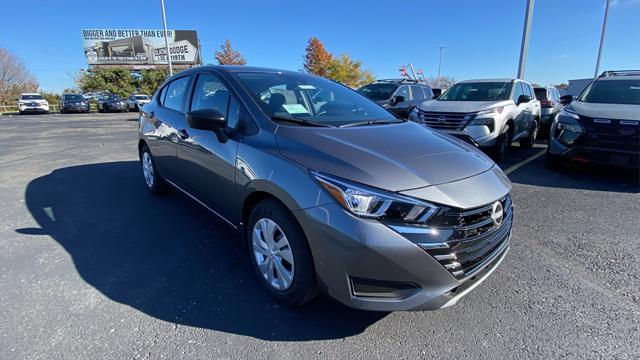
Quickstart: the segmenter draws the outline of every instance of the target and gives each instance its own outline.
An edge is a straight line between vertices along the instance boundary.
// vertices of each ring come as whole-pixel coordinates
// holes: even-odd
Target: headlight
[[[409,120],[420,123],[421,122],[419,116],[419,111],[418,107],[414,107],[410,113],[409,116]]]
[[[579,121],[579,116],[576,114],[565,109],[564,108],[557,116],[555,120],[557,122],[554,134],[555,138],[562,143],[566,145],[573,145],[578,138],[584,131]]]
[[[476,114],[475,112],[475,117],[483,117],[489,115],[494,115],[501,114],[504,108],[505,107],[498,107],[490,109],[489,109],[477,112]]]
[[[403,196],[390,192],[370,188],[364,185],[355,184],[345,180],[335,178],[313,171],[313,175],[332,197],[346,209],[355,215],[362,217],[393,221],[413,223],[419,223],[426,222],[438,209],[436,206],[420,200]]]

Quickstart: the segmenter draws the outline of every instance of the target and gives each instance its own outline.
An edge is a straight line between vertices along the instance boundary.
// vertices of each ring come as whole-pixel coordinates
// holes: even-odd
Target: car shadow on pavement
[[[640,193],[640,172],[636,169],[630,169],[594,164],[572,163],[564,164],[557,169],[550,169],[545,166],[542,152],[546,151],[546,140],[536,142],[535,147],[527,149],[514,145],[506,160],[498,164],[503,170],[508,171],[523,162],[527,163],[509,173],[508,176],[512,182],[522,184],[547,187],[628,193]],[[531,157],[536,157],[531,162],[527,162]]]
[[[345,338],[360,333],[387,314],[353,310],[321,297],[300,308],[288,308],[277,305],[254,278],[246,252],[235,231],[211,215],[192,201],[174,191],[162,198],[154,197],[146,191],[137,161],[127,161],[76,166],[58,169],[29,183],[26,190],[26,205],[41,228],[16,229],[21,234],[48,234],[70,253],[78,272],[85,281],[109,298],[167,322],[249,336],[265,340],[298,341]]]

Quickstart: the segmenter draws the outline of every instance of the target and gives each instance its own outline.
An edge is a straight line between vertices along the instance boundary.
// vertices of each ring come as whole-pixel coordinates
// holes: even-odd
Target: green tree
[[[135,80],[129,69],[119,67],[115,68],[110,68],[96,69],[92,71],[81,74],[76,80],[78,86],[83,92],[92,91],[105,91],[119,95],[123,97],[127,97],[132,93],[136,91],[136,87]]]
[[[352,88],[356,88],[374,81],[375,79],[373,75],[370,71],[362,69],[362,61],[353,60],[348,54],[341,54],[339,58],[334,58],[329,65],[327,71],[327,77]]]
[[[323,77],[327,77],[329,68],[333,60],[333,56],[325,48],[323,43],[316,37],[309,38],[304,57],[304,62],[303,66],[305,72]]]
[[[219,65],[245,65],[246,61],[244,57],[237,51],[233,50],[229,39],[226,39],[224,44],[221,45],[220,50],[215,52],[215,57]]]
[[[154,94],[157,89],[168,77],[169,73],[167,68],[163,68],[159,69],[150,69],[141,71],[140,76],[136,82],[139,92],[150,95]]]

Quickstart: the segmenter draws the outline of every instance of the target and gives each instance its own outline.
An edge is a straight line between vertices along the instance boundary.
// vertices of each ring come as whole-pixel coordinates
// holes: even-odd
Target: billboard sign
[[[154,65],[167,64],[167,49],[165,45],[164,30],[134,29],[82,29],[84,53],[89,65]],[[169,46],[169,52],[173,64],[193,65],[199,63],[199,56],[197,34],[195,30],[167,30]]]

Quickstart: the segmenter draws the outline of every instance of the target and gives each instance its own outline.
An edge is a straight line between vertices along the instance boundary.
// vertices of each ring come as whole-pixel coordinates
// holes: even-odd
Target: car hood
[[[493,101],[451,101],[427,100],[419,105],[419,109],[426,111],[443,112],[466,113],[476,112],[499,106],[503,106],[513,104],[513,102],[509,100]]]
[[[574,101],[566,108],[568,110],[584,116],[595,118],[617,119],[630,120],[640,120],[640,105],[620,104],[589,103],[578,101]]]
[[[279,126],[275,134],[281,154],[310,169],[367,185],[391,191],[400,191],[447,183],[470,177],[490,170],[494,165],[493,161],[474,148],[460,140],[411,122],[395,124],[346,128],[317,128],[286,126]]]

